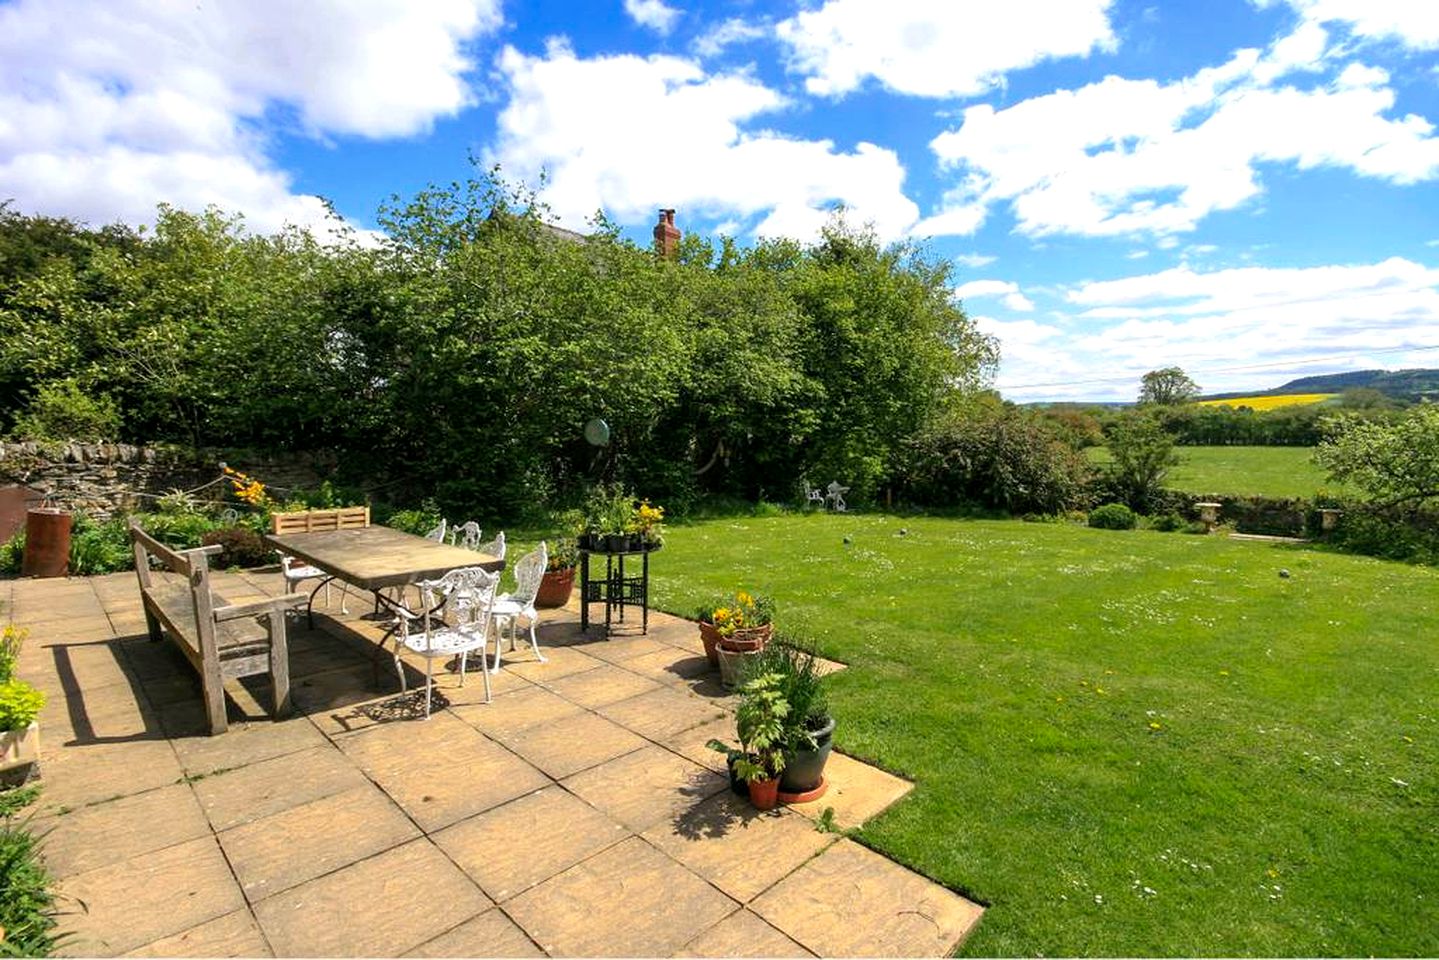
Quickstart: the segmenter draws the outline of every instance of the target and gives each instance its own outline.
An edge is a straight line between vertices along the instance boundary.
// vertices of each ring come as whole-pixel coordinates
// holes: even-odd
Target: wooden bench
[[[149,635],[156,642],[167,632],[200,675],[211,735],[227,730],[224,683],[228,679],[270,673],[273,686],[273,714],[278,720],[291,710],[285,610],[304,602],[304,595],[292,594],[257,602],[234,605],[211,589],[207,557],[222,550],[218,545],[176,552],[152,537],[131,520],[129,532]],[[173,577],[152,576],[151,560]]]

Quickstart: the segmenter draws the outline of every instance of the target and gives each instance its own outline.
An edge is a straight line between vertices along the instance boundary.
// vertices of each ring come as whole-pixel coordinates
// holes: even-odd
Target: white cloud
[[[1274,386],[1296,376],[1354,368],[1432,365],[1433,355],[1417,349],[1439,344],[1439,270],[1398,257],[1371,264],[1283,268],[1248,267],[1199,272],[1188,266],[1114,280],[1081,283],[1065,293],[1070,310],[1056,315],[1058,335],[1044,339],[1041,354],[1030,341],[1021,341],[1015,352],[1008,336],[1002,339],[999,388],[1012,399],[1095,398],[1132,399],[1140,374],[1160,366],[1181,365],[1209,392]]]
[[[1266,54],[1242,49],[1227,63],[1170,83],[1110,77],[1076,90],[1060,90],[998,110],[986,103],[965,109],[961,126],[934,137],[930,148],[956,181],[939,211],[922,223],[934,233],[968,234],[991,207],[1007,203],[1021,233],[1033,236],[1067,233],[1091,236],[1166,235],[1190,231],[1210,213],[1237,208],[1261,195],[1260,164],[1285,163],[1304,169],[1335,167],[1404,185],[1439,177],[1439,141],[1429,120],[1414,114],[1391,116],[1396,100],[1384,71],[1355,62],[1343,68],[1330,83],[1305,89],[1273,82],[1300,69],[1328,69],[1322,30],[1303,22],[1294,33],[1276,42]]]
[[[624,0],[623,6],[626,14],[638,24],[665,35],[672,31],[681,15],[681,10],[666,5],[662,0]]]
[[[1347,24],[1355,36],[1368,39],[1397,41],[1407,47],[1417,50],[1439,50],[1439,5],[1427,0],[1288,0],[1289,4],[1309,23],[1341,22]]]
[[[974,254],[961,254],[954,257],[955,262],[963,266],[973,269],[981,268],[995,262],[998,258],[992,255]]]
[[[973,298],[998,298],[1007,309],[1016,312],[1028,312],[1034,310],[1035,306],[1032,301],[1021,292],[1019,286],[1014,282],[989,279],[983,279],[966,282],[953,291],[954,296],[962,300]]]
[[[470,104],[473,98],[463,75],[471,68],[463,44],[500,24],[494,0],[449,0],[421,5],[380,0],[361,6],[337,0],[297,5],[279,2],[157,3],[137,0],[97,3],[80,0],[23,0],[0,7],[0,182],[20,209],[95,221],[148,222],[158,201],[196,209],[212,202],[245,214],[253,227],[268,231],[287,221],[314,225],[324,217],[319,199],[293,193],[289,178],[268,159],[266,133],[284,124],[313,136],[335,133],[377,138],[413,135]]]
[[[708,74],[694,61],[675,57],[626,55],[580,58],[563,43],[552,43],[544,56],[530,56],[506,47],[498,61],[510,98],[498,117],[498,138],[488,158],[502,163],[507,172],[533,183],[547,170],[544,199],[565,224],[578,225],[600,207],[622,224],[650,219],[658,206],[675,207],[715,219],[760,220],[753,233],[808,238],[817,234],[833,204],[844,204],[852,223],[872,222],[882,238],[901,237],[918,218],[918,208],[902,193],[905,170],[894,152],[862,141],[851,151],[840,151],[831,141],[795,139],[762,130],[748,130],[746,124],[787,106],[780,94],[743,72]]]
[[[717,56],[730,46],[766,37],[770,34],[770,28],[759,24],[747,22],[739,18],[730,18],[712,27],[693,42],[692,49],[697,56],[708,58]]]
[[[838,96],[856,89],[870,76],[898,93],[932,97],[976,96],[1001,82],[1006,73],[1055,58],[1087,55],[1094,50],[1111,48],[1116,43],[1107,15],[1113,0],[1011,0],[998,4],[972,0],[827,0],[819,8],[801,12],[777,26],[777,35],[790,49],[790,69],[805,76],[807,90],[815,95]]]

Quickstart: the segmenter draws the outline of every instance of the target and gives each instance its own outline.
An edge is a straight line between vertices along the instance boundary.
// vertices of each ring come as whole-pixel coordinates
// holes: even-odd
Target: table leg
[[[581,551],[580,559],[581,563],[581,632],[587,631],[589,624],[589,608],[588,589],[590,581],[589,572],[590,555],[588,551]]]

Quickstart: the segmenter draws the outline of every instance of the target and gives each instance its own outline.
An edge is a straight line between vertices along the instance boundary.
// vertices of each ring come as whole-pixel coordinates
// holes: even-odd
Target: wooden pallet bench
[[[274,718],[279,719],[291,712],[285,611],[304,603],[305,597],[297,593],[246,604],[233,605],[211,589],[208,557],[222,549],[219,545],[179,551],[168,548],[131,521],[129,531],[149,634],[157,642],[167,633],[200,675],[211,735],[227,730],[224,685],[225,680],[269,673],[272,677]],[[152,561],[172,577],[155,577],[152,572]]]

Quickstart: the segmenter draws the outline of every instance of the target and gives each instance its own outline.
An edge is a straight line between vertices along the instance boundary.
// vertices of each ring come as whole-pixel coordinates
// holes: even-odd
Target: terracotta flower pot
[[[765,780],[751,780],[748,784],[749,795],[751,802],[758,810],[771,810],[778,804],[779,779],[776,777]]]
[[[562,607],[567,603],[571,595],[575,577],[575,567],[569,567],[564,569],[548,571],[543,574],[535,600],[535,608],[548,609]]]
[[[700,635],[708,662],[713,667],[719,667],[719,659],[717,653],[717,647],[722,637],[711,622],[699,621],[698,626]]]
[[[734,651],[759,651],[765,648],[772,636],[773,624],[765,624],[761,626],[738,629],[728,636],[722,638],[722,645]]]

